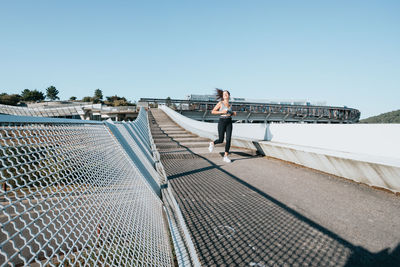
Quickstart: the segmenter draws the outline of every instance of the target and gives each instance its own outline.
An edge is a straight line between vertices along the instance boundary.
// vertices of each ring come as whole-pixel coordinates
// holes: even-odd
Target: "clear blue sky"
[[[0,1],[0,92],[19,93],[25,88],[43,90],[51,85],[56,86],[62,99],[92,95],[96,88],[100,88],[106,96],[117,94],[137,101],[140,97],[183,98],[187,93],[212,94],[215,87],[230,89],[232,96],[254,98],[291,99],[307,99],[311,101],[325,101],[330,105],[347,106],[359,109],[362,113],[362,118],[400,108],[400,1],[349,1],[216,1],[51,1]]]

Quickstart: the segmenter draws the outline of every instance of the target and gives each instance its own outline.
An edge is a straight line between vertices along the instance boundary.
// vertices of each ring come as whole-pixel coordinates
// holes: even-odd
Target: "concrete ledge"
[[[393,192],[400,192],[400,159],[393,157],[388,157],[382,156],[382,152],[377,155],[369,155],[352,151],[342,151],[330,149],[323,147],[312,147],[305,145],[292,144],[272,141],[263,141],[273,139],[271,136],[279,136],[280,129],[271,133],[271,128],[290,128],[295,140],[295,129],[296,125],[274,125],[274,127],[264,124],[234,124],[232,138],[232,146],[257,150],[261,154],[294,163],[331,174],[372,186],[389,190]],[[202,137],[208,138],[213,140],[217,138],[217,124],[196,121],[182,115],[165,106],[159,107],[179,125],[188,131]],[[388,154],[393,156],[398,152],[395,146]],[[298,125],[303,129],[308,125]],[[255,137],[250,139],[250,135]],[[330,129],[334,126],[329,125]],[[366,145],[371,142],[369,140]]]
[[[388,160],[385,165],[384,160],[373,162],[370,158],[360,155],[331,151],[326,151],[313,148],[290,145],[280,144],[262,141],[258,143],[261,148],[264,155],[280,159],[291,162],[314,169],[355,181],[361,183],[389,190],[393,192],[400,192],[400,167],[396,164],[390,165]]]

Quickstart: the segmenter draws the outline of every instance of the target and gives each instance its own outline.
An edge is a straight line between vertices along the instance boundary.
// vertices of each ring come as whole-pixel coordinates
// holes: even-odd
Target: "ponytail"
[[[225,91],[229,92],[228,93],[230,97],[230,92],[226,90],[218,89],[220,88],[215,88],[216,92],[216,99],[219,100],[223,100],[223,92]]]

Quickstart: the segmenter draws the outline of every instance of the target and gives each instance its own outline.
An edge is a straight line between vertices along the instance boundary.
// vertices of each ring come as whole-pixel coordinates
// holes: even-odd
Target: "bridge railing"
[[[0,114],[7,114],[21,116],[47,117],[64,117],[69,116],[74,117],[74,116],[79,118],[79,116],[84,114],[83,105],[76,106],[54,107],[38,107],[32,108],[6,105],[0,104]]]
[[[163,213],[163,204],[160,198],[160,188],[163,181],[154,169],[155,163],[150,142],[147,113],[142,109],[136,121],[131,123],[117,123],[4,115],[0,115],[0,164],[1,186],[0,200],[1,204],[0,255],[0,266],[13,265],[17,266],[37,264],[43,266],[172,266],[171,249],[168,234],[168,229]]]

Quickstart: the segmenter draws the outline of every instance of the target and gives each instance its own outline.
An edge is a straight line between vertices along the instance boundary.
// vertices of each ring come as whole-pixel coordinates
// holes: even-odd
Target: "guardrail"
[[[125,106],[121,107],[111,107],[100,104],[81,104],[77,103],[74,105],[67,105],[57,106],[47,105],[32,107],[13,106],[9,105],[0,104],[0,114],[4,114],[22,116],[46,117],[61,118],[69,118],[84,119],[95,118],[97,117],[99,121],[101,116],[104,120],[104,118],[117,117],[116,114],[136,113],[136,107]]]
[[[135,122],[127,123],[119,123],[0,115],[0,151],[1,193],[0,266],[12,265],[16,266],[37,264],[41,266],[73,266],[77,265],[100,266],[172,266],[171,248],[168,235],[168,228],[163,212],[164,207],[160,195],[160,189],[165,179],[156,171],[157,159],[153,152],[146,110],[142,108]]]
[[[83,109],[86,106],[80,105],[60,107],[35,107],[33,108],[14,106],[0,104],[0,114],[5,114],[21,116],[26,116],[49,117],[64,117],[69,116],[74,117],[74,116],[78,118],[85,113]],[[85,105],[88,106],[94,106],[92,105]]]

